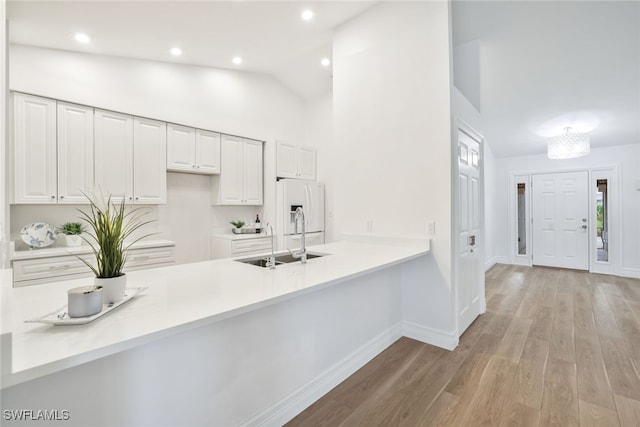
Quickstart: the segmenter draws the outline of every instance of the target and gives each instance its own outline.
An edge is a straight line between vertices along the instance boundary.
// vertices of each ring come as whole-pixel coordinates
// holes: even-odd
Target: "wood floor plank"
[[[536,338],[529,336],[525,345],[523,353],[518,366],[511,395],[511,399],[516,402],[535,409],[539,411],[541,407],[544,387],[544,375],[549,348],[549,342],[540,340]]]
[[[628,351],[626,344],[623,339],[604,336],[600,337],[602,351],[609,380],[613,393],[631,398],[636,400],[640,400],[640,380],[634,366]]]
[[[476,392],[466,411],[461,425],[469,426],[474,425],[498,425],[502,418],[504,410],[509,399],[517,364],[494,356],[490,360],[481,379]]]
[[[576,346],[578,395],[581,400],[608,409],[615,410],[615,405],[612,392],[610,388],[599,340],[597,336],[587,337],[576,336],[575,341]]]
[[[459,397],[444,391],[438,398],[425,414],[419,422],[418,427],[436,427],[453,426],[450,421],[454,415],[456,410],[458,407]]]
[[[552,307],[540,306],[536,315],[532,322],[530,330],[530,336],[542,340],[549,341],[551,335],[553,323],[553,312]]]
[[[615,410],[607,409],[591,403],[579,400],[580,424],[581,427],[619,427],[620,425],[617,413]]]
[[[513,401],[509,401],[504,409],[502,418],[499,425],[501,427],[534,427],[538,426],[540,414],[540,411]]]
[[[577,391],[577,386],[575,364],[561,360],[549,358],[545,374],[545,383],[544,388],[540,422],[541,426],[567,427],[579,425],[579,413]]]
[[[573,319],[569,320],[554,317],[550,343],[549,357],[575,363],[575,356]]]
[[[619,395],[614,395],[621,427],[636,427],[640,425],[640,401]]]
[[[495,354],[496,356],[508,359],[515,363],[519,362],[532,322],[531,320],[514,318],[502,339]]]

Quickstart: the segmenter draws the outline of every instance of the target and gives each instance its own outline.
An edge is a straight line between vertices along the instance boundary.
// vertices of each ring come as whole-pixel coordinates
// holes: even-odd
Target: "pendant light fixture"
[[[547,155],[549,159],[567,159],[581,157],[590,154],[590,142],[588,133],[577,133],[571,132],[572,127],[565,127],[565,133],[549,139],[547,145]]]

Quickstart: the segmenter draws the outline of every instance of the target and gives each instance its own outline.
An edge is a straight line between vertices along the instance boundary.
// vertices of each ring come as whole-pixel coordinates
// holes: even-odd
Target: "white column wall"
[[[448,5],[446,1],[428,2],[388,2],[377,5],[338,28],[334,33],[333,56],[333,113],[334,137],[330,163],[334,177],[334,224],[337,235],[348,233],[368,236],[427,237],[427,221],[436,221],[436,233],[431,238],[434,261],[421,266],[411,273],[421,279],[409,286],[405,295],[421,294],[421,298],[403,301],[406,323],[412,325],[409,336],[433,342],[451,341],[454,331],[451,249],[451,120]]]

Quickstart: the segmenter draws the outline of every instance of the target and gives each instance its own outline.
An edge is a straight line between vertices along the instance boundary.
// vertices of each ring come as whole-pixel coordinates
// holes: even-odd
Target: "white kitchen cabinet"
[[[14,193],[13,202],[22,204],[43,203],[65,203],[76,204],[89,202],[82,192],[92,189],[94,181],[93,108],[19,93],[14,93]]]
[[[18,93],[14,93],[14,103],[13,140],[14,170],[13,203],[56,203],[57,197],[56,108],[56,101],[44,98]]]
[[[212,259],[218,259],[238,256],[253,255],[263,253],[267,253],[271,251],[271,236],[266,234],[246,235],[227,235],[222,234],[212,236]]]
[[[91,190],[94,185],[94,108],[62,102],[57,102],[57,203],[69,203],[76,204],[89,202],[84,193]]]
[[[276,175],[280,178],[292,178],[312,180],[316,180],[316,151],[313,147],[300,146],[279,141],[277,144],[276,167]]]
[[[135,117],[133,125],[133,191],[135,204],[165,204],[167,191],[166,160],[167,139],[166,132],[166,123],[149,119]]]
[[[261,205],[263,201],[263,151],[262,142],[245,138],[227,135],[222,135],[221,142],[221,172],[219,177],[214,177],[212,184],[212,200],[214,205]]]
[[[112,201],[117,203],[124,199],[126,203],[145,204],[166,204],[166,123],[114,112],[95,109],[95,184],[104,191],[112,194]]]
[[[65,251],[60,250],[58,256],[51,256],[16,260],[12,262],[14,287],[18,287],[93,276],[92,271],[76,255],[67,255]],[[148,247],[138,248],[132,248],[129,252],[128,260],[124,268],[124,272],[175,264],[174,242],[164,241],[160,243],[155,243]],[[87,246],[79,256],[95,267],[95,257],[90,251]]]
[[[216,174],[220,173],[220,133],[193,128],[170,123],[167,126],[167,170],[172,171],[205,174]]]
[[[104,191],[111,194],[113,202],[118,203],[123,199],[128,203],[133,203],[133,116],[109,111],[96,109],[94,119],[95,169],[95,184]]]

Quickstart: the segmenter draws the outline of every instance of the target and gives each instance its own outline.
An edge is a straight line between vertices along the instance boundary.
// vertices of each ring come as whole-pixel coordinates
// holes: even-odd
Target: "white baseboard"
[[[621,273],[622,276],[632,278],[640,278],[640,269],[634,268],[623,267]]]
[[[455,332],[447,332],[420,325],[410,322],[404,321],[402,325],[402,335],[422,342],[449,350],[453,350],[457,347],[459,340]]]
[[[400,338],[403,330],[402,324],[398,323],[380,334],[322,373],[312,380],[267,409],[241,424],[243,426],[266,426],[283,425],[297,415],[347,378]]]
[[[508,258],[509,257],[501,256],[495,256],[485,263],[485,272],[489,270],[492,267],[497,264],[509,264],[510,262]]]

